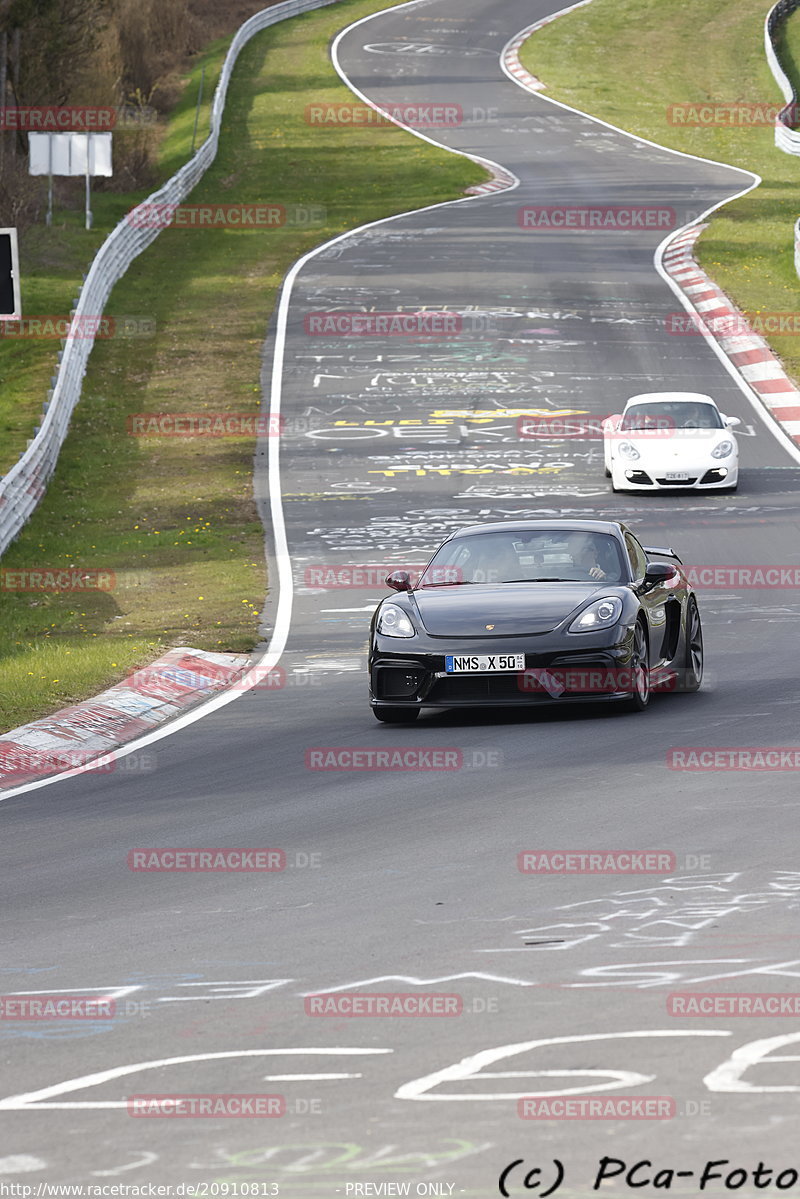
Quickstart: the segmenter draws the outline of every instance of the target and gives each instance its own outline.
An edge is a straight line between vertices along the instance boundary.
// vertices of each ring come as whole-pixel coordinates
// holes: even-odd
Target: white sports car
[[[686,391],[639,394],[628,401],[622,414],[607,417],[603,423],[605,474],[612,479],[612,491],[662,490],[678,488],[735,491],[738,483],[738,446],[732,428],[741,424],[739,418],[724,416],[710,396]]]

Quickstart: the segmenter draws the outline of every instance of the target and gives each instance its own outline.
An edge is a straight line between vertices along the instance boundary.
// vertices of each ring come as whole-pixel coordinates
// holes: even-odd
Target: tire
[[[419,715],[419,709],[394,706],[381,704],[372,708],[372,712],[377,720],[388,723],[413,723]]]
[[[686,637],[683,667],[679,675],[677,690],[683,693],[693,693],[699,690],[702,682],[704,661],[704,652],[702,626],[696,601],[694,597],[690,597],[687,608]]]
[[[649,704],[652,692],[650,673],[648,662],[648,643],[646,631],[642,622],[638,620],[634,633],[634,648],[631,663],[631,674],[636,673],[638,686],[626,700],[622,701],[622,705],[626,711],[637,712],[642,712],[646,710]],[[643,661],[645,666],[640,666]]]
[[[611,478],[612,476],[612,472],[608,469],[607,465],[605,468],[604,466],[604,474],[606,478]]]

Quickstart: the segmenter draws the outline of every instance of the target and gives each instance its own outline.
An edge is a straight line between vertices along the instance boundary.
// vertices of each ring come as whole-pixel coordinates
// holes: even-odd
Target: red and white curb
[[[698,223],[678,232],[656,255],[656,264],[670,279],[688,307],[696,316],[696,331],[705,335],[727,363],[731,372],[768,421],[769,415],[795,449],[800,447],[800,391],[789,379],[779,361],[765,340],[750,328],[746,319],[729,298],[701,269],[692,254],[695,241],[707,224]],[[527,27],[508,43],[501,55],[501,64],[507,75],[525,89],[539,93],[547,86],[526,71],[519,59],[519,48],[531,35],[552,21],[592,1],[580,1]],[[580,114],[625,136],[654,146],[658,145],[588,114]],[[576,114],[580,110],[542,95],[542,100]],[[664,147],[676,155],[706,162],[714,161]],[[750,188],[729,198],[734,200],[762,181],[749,171],[753,181]],[[708,217],[720,204],[703,214]]]
[[[560,17],[591,2],[591,0],[577,0],[579,2],[537,21],[524,29],[513,38],[504,49],[501,58],[502,64],[506,71],[518,82],[531,90],[540,91],[544,89],[546,85],[526,69],[522,64],[519,58],[519,50],[531,35]]]
[[[465,194],[472,195],[483,195],[506,190],[514,186],[518,181],[514,175],[496,164],[491,164],[492,179],[485,183],[465,188]],[[485,162],[483,165],[488,166]]]
[[[679,233],[664,252],[662,260],[666,271],[679,287],[697,315],[698,323],[709,333],[772,416],[796,444],[800,446],[800,391],[789,379],[779,361],[761,336],[749,329],[746,318],[719,287],[706,275],[694,258],[693,249],[698,236],[708,225],[696,225]]]
[[[217,693],[227,690],[247,673],[250,663],[249,656],[213,653],[181,647],[172,650],[151,664],[91,699],[0,735],[0,790],[29,783],[76,768],[100,772],[113,770],[118,763],[107,754],[181,714],[191,707]]]

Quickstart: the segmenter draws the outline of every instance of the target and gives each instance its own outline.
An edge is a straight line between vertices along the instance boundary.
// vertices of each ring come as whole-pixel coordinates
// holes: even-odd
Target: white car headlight
[[[734,449],[734,443],[730,440],[724,440],[718,444],[712,452],[711,455],[714,459],[721,459],[730,456]]]
[[[411,621],[407,615],[399,606],[390,603],[382,605],[377,626],[378,632],[386,636],[407,638],[415,636],[415,630]]]
[[[630,442],[624,441],[619,444],[618,451],[620,455],[630,460],[638,460],[640,455],[636,447]]]
[[[568,628],[568,632],[587,632],[608,627],[617,622],[622,612],[622,601],[615,597],[607,597],[594,602],[575,618]]]

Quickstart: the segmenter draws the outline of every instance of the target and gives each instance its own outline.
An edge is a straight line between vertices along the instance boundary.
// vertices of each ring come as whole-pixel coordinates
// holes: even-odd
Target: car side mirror
[[[733,416],[723,416],[723,420],[726,427],[732,428],[740,426],[742,422],[741,422],[740,418]]]
[[[385,581],[386,585],[392,589],[399,592],[406,592],[412,590],[412,581],[409,572],[404,570],[398,570],[386,576]]]
[[[679,575],[678,569],[672,563],[653,562],[648,563],[644,579],[645,586],[649,589],[658,585],[662,585],[674,581]]]

